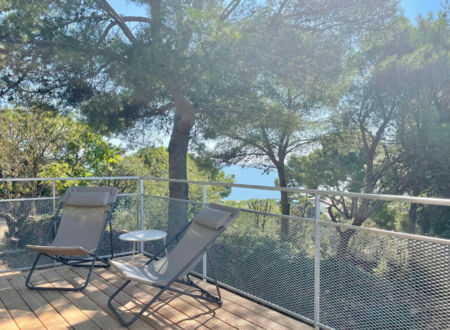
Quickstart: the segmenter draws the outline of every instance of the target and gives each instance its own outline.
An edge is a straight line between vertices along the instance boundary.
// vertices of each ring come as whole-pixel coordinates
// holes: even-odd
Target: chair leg
[[[110,219],[109,223],[110,235],[110,241],[111,257],[111,261],[114,257],[113,240],[112,228],[112,224]]]
[[[132,281],[128,280],[122,286],[118,288],[114,294],[110,297],[108,301],[108,305],[114,314],[119,320],[122,325],[126,327],[127,327],[136,321],[162,294],[167,288],[167,286],[162,288],[161,289],[137,314],[134,314],[134,316],[131,320],[127,321],[124,320],[119,313],[117,309],[113,306],[112,302],[116,295],[124,289],[124,288]]]
[[[26,279],[26,280],[25,284],[28,289],[32,289],[30,290],[36,289],[36,287],[30,285],[29,281],[30,281],[32,274],[33,273],[38,262],[41,256],[40,252],[36,257],[34,261],[31,269]]]
[[[217,291],[219,296],[215,296],[201,287],[197,284],[188,278],[188,281],[181,280],[177,280],[177,282],[187,286],[189,286],[196,289],[196,290],[200,291],[200,294],[195,294],[188,291],[182,290],[175,288],[169,287],[168,290],[171,291],[179,293],[188,295],[194,298],[200,299],[217,304],[219,307],[223,305],[222,304],[220,292],[218,286],[216,286]]]
[[[58,291],[80,291],[84,289],[89,283],[90,278],[94,268],[96,259],[94,258],[91,265],[88,267],[90,267],[86,280],[83,285],[76,287],[50,287],[36,286],[30,285],[29,281],[30,281],[32,274],[34,271],[38,261],[40,258],[42,254],[38,254],[28,275],[25,283],[27,288],[31,290],[37,290]]]

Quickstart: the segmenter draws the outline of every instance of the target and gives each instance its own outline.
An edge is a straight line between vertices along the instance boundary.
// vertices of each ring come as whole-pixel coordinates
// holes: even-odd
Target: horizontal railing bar
[[[57,197],[37,197],[23,198],[5,199],[0,199],[0,202],[13,202],[26,201],[30,201],[47,200],[51,200],[58,199],[62,198],[59,196],[55,196]]]
[[[0,199],[0,202],[8,202],[27,201],[47,200],[61,199],[63,197],[61,196],[57,196],[53,197],[34,197],[26,198],[6,199]],[[117,195],[118,197],[135,196],[139,194],[135,193],[125,193],[123,194],[119,194]]]
[[[2,178],[1,177],[0,182],[16,182],[37,181],[82,181],[87,180],[85,181],[100,180],[136,180],[140,178],[139,176],[112,176],[110,177],[55,177],[33,178]]]
[[[445,239],[439,238],[420,235],[405,233],[390,231],[381,229],[366,227],[356,226],[349,224],[331,222],[331,221],[320,220],[319,223],[323,225],[344,228],[350,230],[360,231],[387,235],[405,239],[409,239],[416,240],[425,241],[439,244],[450,245],[450,239]]]
[[[294,193],[300,193],[313,195],[318,194],[329,196],[343,196],[351,198],[358,198],[375,200],[390,201],[409,203],[415,203],[431,205],[450,206],[450,199],[446,198],[416,197],[418,196],[405,196],[382,194],[345,192],[300,188],[280,187],[276,187],[257,185],[240,184],[220,182],[176,179],[149,177],[142,177],[145,180],[186,183],[204,185],[230,187],[248,189],[252,189],[274,191],[280,191]],[[137,180],[141,178],[137,176],[118,176],[116,177],[80,177],[58,178],[8,178],[0,179],[0,182],[13,182],[36,181],[55,181],[105,180]]]
[[[239,184],[209,181],[201,181],[176,179],[149,177],[144,177],[145,180],[187,183],[202,185],[220,186],[229,187],[251,189],[274,191],[280,191],[294,193],[301,193],[314,195],[317,194],[328,196],[344,196],[352,198],[358,198],[378,200],[403,202],[408,203],[415,203],[445,206],[450,206],[450,199],[442,198],[419,197],[409,196],[390,195],[386,194],[360,193],[333,191],[310,189],[300,188],[278,187],[265,186],[257,185]]]
[[[176,201],[186,203],[196,204],[199,205],[203,205],[203,203],[198,201],[192,200],[188,200],[177,198],[173,198],[164,196],[146,195],[144,193],[144,196],[148,196],[152,198],[155,198],[165,200],[171,201],[169,200]]]
[[[424,241],[441,244],[450,245],[450,240],[446,239],[406,233],[397,232],[381,229],[366,227],[355,226],[350,224],[338,223],[333,222],[324,220],[319,220],[319,224],[328,226],[339,227],[359,231],[382,234],[389,236],[393,236],[406,239],[411,239]],[[265,212],[239,208],[243,212],[275,217],[282,218],[290,219],[291,220],[302,221],[310,223],[314,223],[316,220],[312,218],[307,218],[289,215],[284,215]],[[169,197],[148,195],[153,198],[157,198],[167,200],[176,200],[182,202],[197,204],[201,205],[202,203],[197,201],[193,201],[180,199],[174,199]]]

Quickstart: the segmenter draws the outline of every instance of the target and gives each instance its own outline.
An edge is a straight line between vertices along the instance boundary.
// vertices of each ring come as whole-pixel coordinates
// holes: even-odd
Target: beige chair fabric
[[[68,198],[65,202],[65,206],[70,206],[91,207],[103,207],[107,205],[110,193],[108,192],[77,192],[71,191]]]
[[[239,215],[240,211],[236,209],[214,204],[208,204],[200,213],[195,216],[191,224],[177,245],[171,250],[167,256],[153,262],[143,267],[137,267],[111,260],[110,262],[122,275],[126,279],[148,284],[168,282],[172,279],[199,253],[215,238],[221,228],[229,226]],[[200,255],[183,273],[180,277],[185,275],[194,269],[203,257]]]
[[[101,237],[110,208],[110,204],[114,202],[117,196],[117,187],[71,187],[66,192],[63,198],[64,203],[62,217],[57,233],[53,242],[48,246],[26,245],[28,249],[47,254],[65,256],[74,256],[85,255],[95,251]]]
[[[194,217],[193,221],[196,223],[211,229],[215,230],[219,229],[226,224],[227,221],[230,217],[230,213],[217,209],[206,206]]]

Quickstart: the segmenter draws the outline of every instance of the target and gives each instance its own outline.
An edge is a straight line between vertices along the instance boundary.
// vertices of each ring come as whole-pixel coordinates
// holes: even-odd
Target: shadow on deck
[[[108,297],[125,281],[108,269],[97,268],[95,271],[87,288],[80,292],[32,291],[25,288],[25,278],[27,272],[0,274],[0,324],[2,329],[47,329],[63,328],[86,329],[114,329],[123,328],[107,306]],[[132,325],[129,329],[233,329],[313,329],[310,326],[223,289],[223,306],[219,309],[215,304],[197,300],[188,296],[165,291],[157,303]],[[65,266],[39,270],[33,276],[33,285],[57,286],[82,283],[87,270],[80,268],[70,268]],[[158,289],[147,285],[137,284],[129,286],[116,297],[116,304],[119,304],[124,317],[139,310],[142,305],[151,299]],[[143,264],[147,258],[140,256],[120,258],[131,263]],[[208,289],[212,289],[210,284],[202,283]]]

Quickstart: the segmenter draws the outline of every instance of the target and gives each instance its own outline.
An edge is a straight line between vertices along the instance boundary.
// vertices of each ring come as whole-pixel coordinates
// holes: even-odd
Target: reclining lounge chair
[[[211,245],[240,214],[240,210],[209,203],[194,218],[178,235],[169,242],[142,267],[137,267],[115,261],[109,261],[113,266],[126,281],[109,299],[108,304],[123,326],[129,326],[134,322],[167,290],[187,295],[215,303],[221,306],[221,296],[213,270],[212,274],[217,291],[217,296],[213,295],[200,287],[189,278],[189,274],[201,260],[203,255]],[[139,282],[160,288],[159,292],[129,321],[124,320],[112,303],[115,296],[125,288],[132,281]],[[173,287],[174,281],[198,290],[199,294]],[[178,242],[166,256],[157,259],[176,238]]]
[[[26,285],[28,289],[78,291],[84,289],[88,284],[92,271],[94,267],[109,267],[108,259],[99,257],[99,252],[108,224],[110,233],[111,247],[111,259],[113,255],[111,217],[117,196],[117,187],[70,187],[63,196],[63,201],[56,212],[50,225],[42,245],[26,245],[27,249],[38,252],[35,260],[26,280]],[[78,287],[42,287],[32,286],[29,281],[42,254],[66,265],[77,267],[90,267],[85,283]],[[56,233],[52,243],[48,243],[52,233]],[[63,208],[62,217],[58,216]]]

